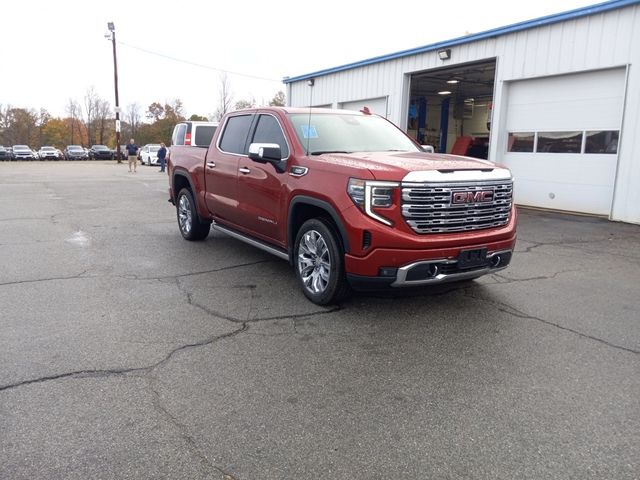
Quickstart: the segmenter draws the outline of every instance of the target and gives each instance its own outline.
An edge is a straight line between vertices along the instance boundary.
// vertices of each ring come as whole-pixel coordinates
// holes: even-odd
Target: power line
[[[156,56],[202,68],[235,75],[250,78],[266,81],[282,83],[282,79],[276,79],[257,76],[233,71],[202,64],[178,58],[164,54],[156,52],[140,47],[128,44],[118,40],[117,43],[127,47],[141,51]]]

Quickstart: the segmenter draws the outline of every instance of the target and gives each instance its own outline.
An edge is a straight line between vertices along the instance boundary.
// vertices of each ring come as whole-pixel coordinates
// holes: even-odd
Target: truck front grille
[[[402,184],[402,214],[406,222],[415,232],[420,234],[470,231],[504,226],[508,223],[512,204],[513,181],[508,180],[468,182],[444,185],[440,183]]]

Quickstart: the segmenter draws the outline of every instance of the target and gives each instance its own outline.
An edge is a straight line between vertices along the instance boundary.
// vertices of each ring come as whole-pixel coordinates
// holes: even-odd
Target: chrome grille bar
[[[502,226],[508,223],[513,200],[513,182],[504,180],[475,182],[458,182],[446,185],[439,183],[402,183],[402,214],[406,222],[415,232],[420,234],[471,231]],[[491,192],[491,200],[465,203],[454,203],[454,194],[459,193],[474,199],[475,192],[487,192]]]

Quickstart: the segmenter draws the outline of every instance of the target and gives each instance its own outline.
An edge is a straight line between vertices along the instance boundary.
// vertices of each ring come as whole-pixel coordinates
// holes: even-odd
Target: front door
[[[257,236],[270,242],[279,244],[284,247],[286,232],[286,214],[284,207],[286,176],[286,172],[279,173],[271,163],[262,164],[251,160],[247,157],[242,157],[239,162],[238,187],[238,214],[243,227],[248,229]],[[280,124],[276,117],[270,114],[260,114],[257,120],[256,125],[249,143],[270,143],[280,145],[283,159],[287,159],[289,155],[289,148]]]

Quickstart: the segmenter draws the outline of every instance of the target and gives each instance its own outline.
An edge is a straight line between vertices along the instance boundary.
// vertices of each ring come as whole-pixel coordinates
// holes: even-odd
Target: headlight
[[[374,209],[385,208],[390,208],[393,204],[393,193],[395,188],[399,187],[399,183],[367,180],[351,178],[348,183],[347,192],[354,203],[370,217],[386,225],[390,226],[394,225],[392,221],[375,212]]]

